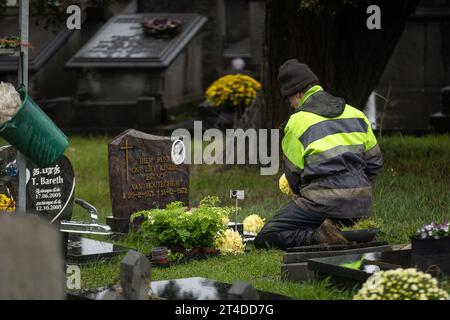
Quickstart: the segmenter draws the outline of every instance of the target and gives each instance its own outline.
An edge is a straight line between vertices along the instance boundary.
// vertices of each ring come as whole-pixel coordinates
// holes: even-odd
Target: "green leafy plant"
[[[184,207],[181,202],[173,202],[167,205],[165,209],[155,209],[137,212],[131,216],[131,222],[138,217],[143,217],[144,220],[138,232],[144,238],[150,239],[160,245],[168,246],[176,251],[187,250],[197,247],[211,247],[218,232],[226,227],[223,222],[224,218],[228,216],[232,209],[231,207],[218,207],[219,198],[208,196],[200,202],[199,206],[191,209]]]
[[[169,262],[175,263],[178,262],[184,258],[184,256],[183,254],[179,252],[175,252],[169,249],[168,252],[168,258]]]
[[[351,226],[344,226],[340,227],[341,232],[342,231],[352,231],[356,230],[373,229],[379,229],[383,226],[382,225],[381,223],[376,221],[371,218],[365,218],[367,219],[362,219],[358,221],[358,222]]]

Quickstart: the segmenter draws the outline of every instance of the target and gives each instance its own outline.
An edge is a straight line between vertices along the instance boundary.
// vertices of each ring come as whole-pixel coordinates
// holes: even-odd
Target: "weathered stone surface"
[[[1,254],[0,263],[0,299],[65,299],[65,274],[63,268],[62,252],[61,247],[62,243],[59,232],[44,220],[32,215],[14,215],[8,216],[0,215],[0,250]]]
[[[172,142],[170,138],[151,135],[136,130],[130,129],[115,138],[109,145],[109,177],[113,216],[122,219],[129,219],[131,214],[137,211],[154,208],[163,208],[167,204],[174,201],[181,201],[188,206],[189,173],[186,164],[176,165],[172,163],[171,156]]]
[[[132,15],[117,15],[110,19],[104,27],[67,63],[67,67],[86,68],[102,68],[109,67],[142,68],[167,67],[198,32],[206,22],[206,18],[195,14],[136,14]],[[145,36],[144,31],[141,25],[146,19],[150,20],[156,18],[169,18],[181,21],[180,32],[172,38],[166,39],[156,39],[151,37]]]
[[[237,281],[228,291],[228,300],[259,300],[259,295],[256,289],[248,283],[241,281]]]
[[[142,254],[133,250],[129,250],[128,252],[121,262],[120,279],[120,283],[123,290],[123,297],[128,300],[143,300],[148,299],[148,293],[150,288],[151,264],[149,260]]]

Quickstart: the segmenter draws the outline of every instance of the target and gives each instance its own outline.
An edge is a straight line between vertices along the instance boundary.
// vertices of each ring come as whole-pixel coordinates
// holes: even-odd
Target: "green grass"
[[[415,137],[398,135],[383,138],[380,142],[385,162],[384,169],[374,184],[374,219],[384,225],[382,239],[394,243],[408,243],[409,236],[422,224],[450,216],[450,135]],[[278,191],[278,176],[260,176],[258,167],[250,166],[191,165],[190,170],[190,205],[196,205],[205,195],[218,195],[224,205],[234,205],[229,198],[229,189],[245,189],[247,198],[239,204],[242,209],[239,214],[240,221],[249,214],[256,213],[268,219],[289,199]],[[108,179],[107,146],[109,138],[105,137],[88,138],[72,137],[67,153],[73,164],[77,181],[76,195],[92,203],[98,208],[100,220],[104,222],[105,216],[111,214]],[[80,217],[86,213],[75,207],[75,218]]]
[[[409,242],[409,236],[423,224],[433,220],[441,221],[450,216],[450,135],[417,137],[396,135],[383,138],[380,142],[385,161],[384,169],[374,186],[374,220],[383,224],[380,238],[395,244]],[[281,281],[280,276],[281,251],[257,251],[253,250],[242,256],[232,257],[219,257],[170,268],[153,270],[152,278],[156,280],[184,277],[201,276],[228,282],[239,280],[246,280],[260,289],[287,295],[300,299],[347,299],[351,297],[351,292],[340,291],[325,281],[302,284],[302,285]],[[199,165],[190,167],[190,205],[195,205],[206,195],[216,195],[220,197],[224,205],[233,205],[228,194],[230,189],[245,189],[247,198],[241,203],[240,220],[249,214],[256,213],[268,219],[282,206],[290,200],[278,191],[278,179],[281,173],[275,176],[259,176],[259,168],[247,166],[216,166]],[[76,195],[94,204],[99,210],[100,221],[104,222],[105,216],[111,214],[108,179],[107,146],[110,138],[106,137],[84,138],[72,137],[67,153],[73,164],[77,181]],[[113,284],[119,281],[119,258],[110,263],[103,263],[82,267],[82,285],[86,288]],[[138,248],[148,254],[150,245],[129,239],[125,244],[131,246],[139,244]],[[74,214],[77,219],[87,215],[77,207]]]
[[[374,218],[383,223],[384,239],[394,243],[401,243],[408,242],[408,237],[422,225],[431,221],[441,221],[450,216],[450,136],[428,136],[419,138],[413,137],[393,136],[384,139],[380,142],[385,160],[385,164],[383,172],[376,182],[374,190]]]

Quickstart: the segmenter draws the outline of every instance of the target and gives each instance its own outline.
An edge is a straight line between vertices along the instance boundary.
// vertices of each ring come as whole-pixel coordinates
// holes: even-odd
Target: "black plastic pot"
[[[449,236],[436,239],[422,239],[416,236],[411,237],[412,252],[411,256],[412,260],[412,265],[415,266],[424,271],[435,271],[437,270],[447,275],[450,275],[450,238]]]
[[[343,231],[341,232],[344,237],[345,237],[347,241],[360,243],[367,242],[372,242],[375,238],[378,231],[378,229],[373,228],[371,229],[361,229],[357,230]]]

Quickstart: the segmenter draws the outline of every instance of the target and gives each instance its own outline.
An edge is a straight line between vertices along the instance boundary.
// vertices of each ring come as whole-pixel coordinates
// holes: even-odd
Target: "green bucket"
[[[22,104],[12,119],[4,123],[0,128],[0,136],[4,139],[39,167],[46,167],[55,163],[63,154],[68,145],[68,138],[40,108],[31,98],[27,93],[25,88],[21,86],[18,91],[22,100]]]

